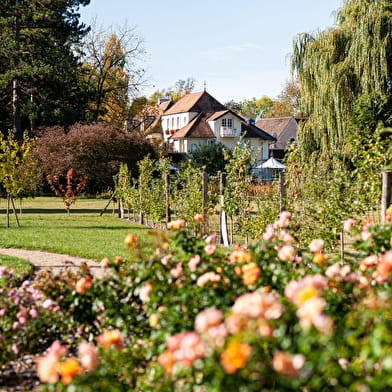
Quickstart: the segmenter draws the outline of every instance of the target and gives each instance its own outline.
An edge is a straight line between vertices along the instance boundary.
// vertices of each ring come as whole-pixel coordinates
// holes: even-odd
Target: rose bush
[[[248,247],[223,248],[217,244],[214,236],[197,237],[187,234],[186,222],[180,219],[170,223],[167,232],[152,231],[148,242],[142,242],[132,233],[125,238],[126,255],[101,261],[107,272],[105,279],[92,279],[86,269],[71,279],[57,279],[42,292],[56,302],[59,337],[67,344],[68,354],[56,344],[38,360],[39,374],[46,390],[79,391],[105,390],[172,391],[374,391],[386,389],[392,385],[392,358],[390,351],[392,340],[391,278],[392,264],[392,226],[390,221],[383,225],[376,225],[371,222],[358,223],[351,220],[344,223],[344,228],[353,234],[353,250],[342,259],[326,255],[323,239],[313,239],[306,248],[300,248],[294,238],[290,213],[282,212],[276,221],[260,233],[258,242]]]

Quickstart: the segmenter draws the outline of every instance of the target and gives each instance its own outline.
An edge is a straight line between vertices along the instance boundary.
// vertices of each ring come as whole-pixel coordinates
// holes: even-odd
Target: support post
[[[225,246],[229,246],[228,236],[227,221],[227,217],[226,213],[223,208],[224,206],[224,190],[225,178],[223,173],[221,173],[220,176],[220,231],[221,243]]]
[[[142,205],[143,201],[142,188],[140,178],[139,176],[139,209],[140,207],[139,214],[139,223],[143,225],[144,223],[144,217]]]
[[[167,224],[171,221],[170,206],[170,179],[169,174],[167,171],[164,175],[165,191],[165,216],[166,226],[167,228]]]
[[[389,171],[384,171],[382,174],[382,190],[381,211],[381,222],[385,223],[386,211],[387,209],[391,203],[392,177],[392,171],[388,170]]]
[[[17,227],[20,227],[19,219],[18,218],[16,209],[14,201],[12,195],[10,197],[13,210],[14,216],[16,221]]]
[[[202,214],[203,218],[202,229],[202,234],[204,234],[208,232],[208,175],[205,171],[202,174]]]
[[[283,172],[281,170],[279,173],[279,185],[280,203],[280,211],[283,211],[285,208],[286,191],[285,176]]]

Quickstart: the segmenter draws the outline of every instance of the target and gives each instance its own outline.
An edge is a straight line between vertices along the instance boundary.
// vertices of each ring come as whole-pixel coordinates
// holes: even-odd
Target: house
[[[262,129],[270,135],[276,138],[278,140],[276,142],[270,145],[270,156],[271,156],[279,160],[283,159],[285,150],[288,145],[292,142],[296,140],[297,136],[298,125],[301,120],[294,117],[281,117],[279,118],[264,118],[258,119],[255,123],[257,127]]]
[[[276,142],[275,138],[257,127],[254,123],[245,121],[242,117],[229,109],[219,102],[206,91],[188,94],[175,103],[164,111],[161,117],[161,124],[164,141],[168,147],[168,151],[188,154],[196,151],[200,145],[220,142],[228,148],[233,149],[241,136],[248,142],[255,152],[259,152],[255,159],[259,162],[263,162],[269,158],[269,144]]]

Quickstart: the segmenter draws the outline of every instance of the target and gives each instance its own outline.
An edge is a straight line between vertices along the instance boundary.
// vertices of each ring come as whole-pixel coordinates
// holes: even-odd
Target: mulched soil
[[[25,355],[3,366],[0,370],[0,392],[14,392],[37,391],[39,390],[40,383],[35,370],[35,362],[37,355]]]

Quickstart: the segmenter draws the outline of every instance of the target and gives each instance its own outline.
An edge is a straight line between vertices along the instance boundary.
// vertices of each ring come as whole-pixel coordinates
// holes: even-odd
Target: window
[[[180,127],[180,124],[179,126],[180,122],[180,117],[177,117],[177,129],[181,128]]]
[[[233,127],[233,121],[232,119],[228,119],[224,118],[223,120],[222,118],[222,127],[231,128]]]

